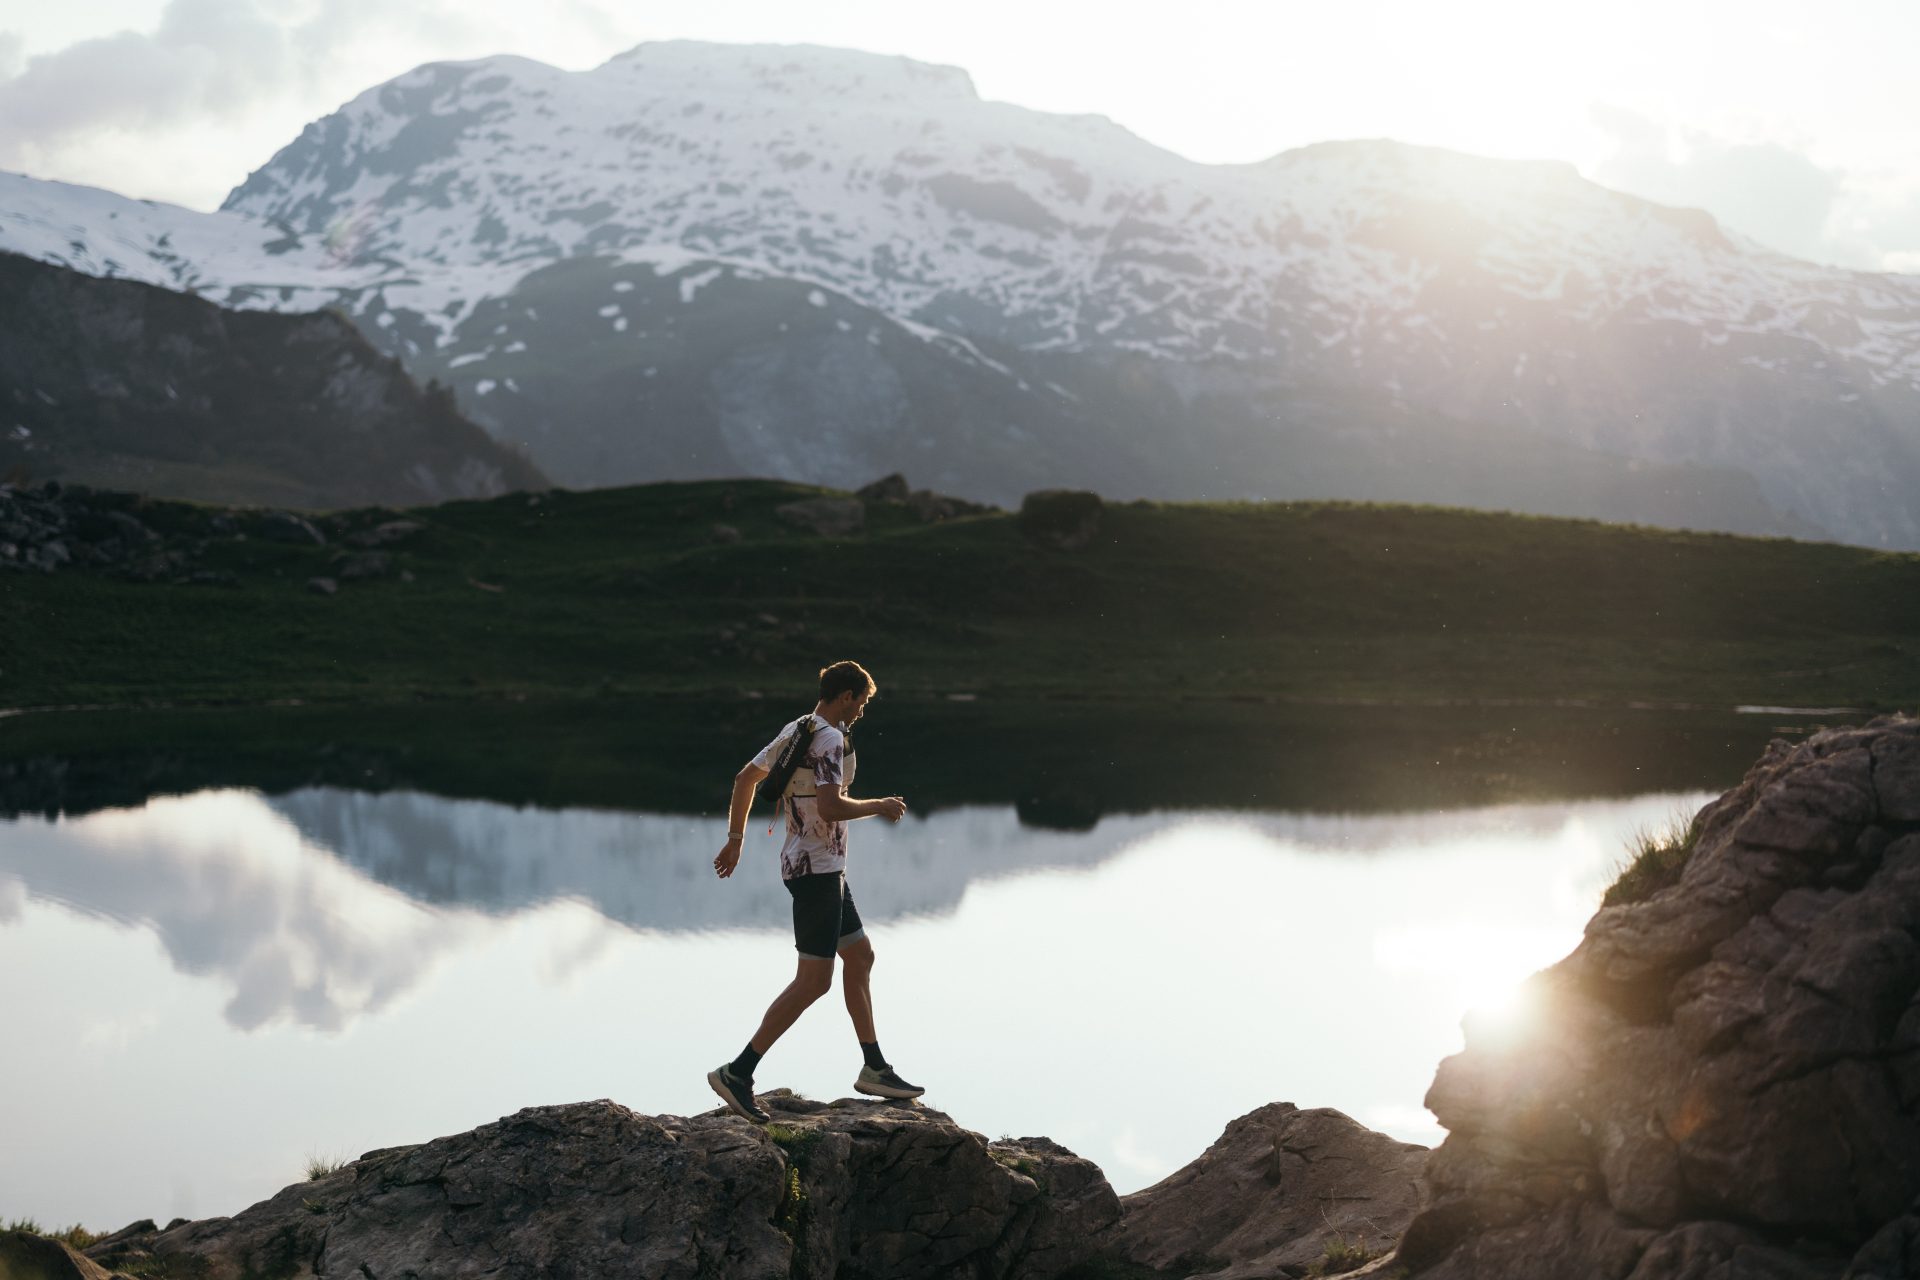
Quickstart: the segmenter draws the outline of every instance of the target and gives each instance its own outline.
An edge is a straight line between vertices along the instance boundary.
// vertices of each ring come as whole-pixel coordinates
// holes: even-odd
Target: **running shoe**
[[[731,1111],[755,1124],[767,1124],[771,1117],[757,1106],[753,1095],[751,1079],[742,1080],[731,1071],[731,1064],[725,1064],[708,1073],[707,1078],[709,1085]]]
[[[863,1067],[854,1085],[856,1091],[866,1095],[897,1099],[910,1099],[920,1097],[925,1091],[923,1087],[904,1081],[890,1065],[881,1068]]]

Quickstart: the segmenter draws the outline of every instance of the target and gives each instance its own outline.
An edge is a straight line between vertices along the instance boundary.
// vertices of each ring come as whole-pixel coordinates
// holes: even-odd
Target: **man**
[[[786,792],[786,836],[780,853],[783,880],[793,899],[793,921],[798,959],[797,975],[770,1005],[757,1031],[737,1058],[707,1074],[708,1083],[734,1113],[759,1124],[770,1118],[754,1101],[752,1075],[761,1058],[809,1005],[831,989],[836,953],[844,966],[842,982],[846,1003],[865,1061],[853,1088],[868,1095],[900,1099],[919,1097],[925,1090],[900,1078],[881,1054],[874,1025],[869,979],[875,956],[845,881],[847,822],[876,815],[897,823],[907,810],[900,796],[856,801],[846,794],[854,778],[855,752],[847,734],[877,688],[866,670],[856,662],[843,660],[820,671],[819,700],[810,715],[797,718],[735,776],[726,842],[713,864],[719,878],[729,878],[738,863],[750,808],[760,783],[772,773],[794,736],[812,732]]]

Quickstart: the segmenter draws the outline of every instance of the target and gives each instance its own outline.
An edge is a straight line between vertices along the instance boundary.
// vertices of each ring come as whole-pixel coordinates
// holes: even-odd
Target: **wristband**
[[[743,839],[744,835],[744,831],[728,831],[728,839]]]

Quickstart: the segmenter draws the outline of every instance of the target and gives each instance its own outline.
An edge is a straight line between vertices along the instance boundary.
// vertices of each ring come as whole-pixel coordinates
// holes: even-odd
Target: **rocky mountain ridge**
[[[414,385],[396,359],[379,354],[343,317],[332,313],[285,315],[224,310],[203,299],[126,279],[101,279],[22,256],[0,254],[0,477],[54,479],[212,502],[281,504],[312,508],[492,497],[516,488],[547,487],[537,468],[462,417],[449,393]],[[27,563],[46,570],[71,558],[66,541],[28,536],[44,523],[9,509],[0,566]],[[133,516],[121,512],[133,544],[154,541]],[[41,513],[50,521],[61,514],[50,493]]]
[[[305,131],[209,216],[18,177],[0,178],[0,246],[74,267],[202,290],[231,306],[344,309],[381,346],[457,387],[476,417],[567,484],[755,473],[841,485],[849,456],[995,502],[1050,483],[1161,497],[1350,497],[1426,501],[1918,547],[1920,284],[1795,262],[1724,231],[1702,212],[1665,208],[1595,186],[1560,164],[1495,161],[1381,141],[1319,144],[1254,165],[1200,165],[1156,148],[1102,118],[1055,116],[980,99],[958,70],[835,49],[647,44],[590,71],[566,72],[514,56],[424,66],[366,92]]]

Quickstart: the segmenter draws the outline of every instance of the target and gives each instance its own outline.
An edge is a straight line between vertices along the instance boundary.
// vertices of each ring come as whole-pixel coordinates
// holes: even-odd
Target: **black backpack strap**
[[[798,721],[786,747],[777,759],[766,781],[772,787],[774,798],[773,814],[776,820],[787,801],[787,790],[800,764],[803,760],[816,728],[813,715],[809,713]]]

